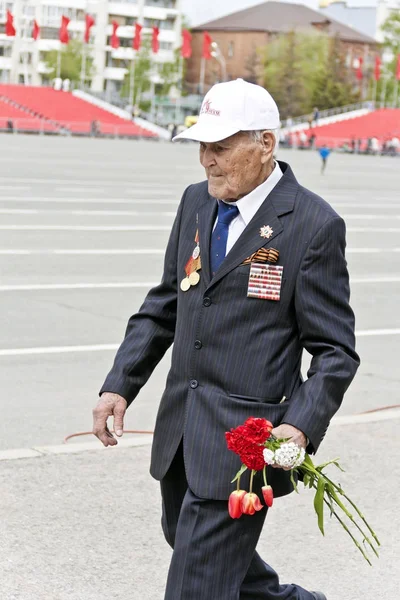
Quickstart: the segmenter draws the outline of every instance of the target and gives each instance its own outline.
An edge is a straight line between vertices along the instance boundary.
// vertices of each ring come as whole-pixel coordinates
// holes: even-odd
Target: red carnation
[[[244,435],[256,443],[263,443],[270,437],[273,427],[272,423],[267,420],[262,418],[258,418],[250,417],[245,421],[244,426]]]
[[[263,446],[255,442],[246,435],[247,431],[244,425],[237,427],[237,428],[225,433],[228,449],[238,454],[241,460],[249,469],[262,470],[265,464],[263,456]]]

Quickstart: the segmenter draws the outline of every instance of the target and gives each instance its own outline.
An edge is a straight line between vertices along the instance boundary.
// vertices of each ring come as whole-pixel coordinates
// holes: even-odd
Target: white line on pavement
[[[89,451],[111,451],[106,448],[97,440],[78,443],[69,443],[56,445],[38,446],[34,446],[31,448],[8,449],[0,451],[0,461],[48,457],[63,454],[74,454]],[[331,422],[332,426],[360,425],[391,420],[400,418],[400,411],[397,409],[388,409],[388,410],[366,413],[334,416]],[[112,453],[117,452],[121,449],[150,445],[153,440],[153,435],[136,435],[132,436],[125,434],[123,438],[118,440],[118,445],[112,449]]]
[[[54,284],[36,284],[28,285],[30,284],[12,285],[0,285],[0,292],[11,291],[29,291],[48,290],[91,289],[136,288],[144,288],[148,289],[159,284],[159,282],[113,282],[109,283],[84,283],[62,284],[58,283]]]
[[[341,214],[341,217],[346,220],[348,219],[373,220],[385,220],[400,219],[400,215],[388,214],[364,214],[360,213],[362,214]]]
[[[83,185],[88,187],[89,190],[93,183],[93,179],[64,179],[42,178],[20,178],[0,177],[0,182],[9,183],[10,187],[14,187],[14,183],[35,183],[51,185],[67,185],[70,191],[75,185]],[[135,181],[113,179],[109,178],[100,181],[95,179],[97,185],[114,187],[117,186],[125,186],[129,188],[141,186],[150,187],[159,186],[164,188],[168,185],[179,185],[176,181],[168,182],[165,178],[164,182],[153,183],[146,179],[142,181],[135,179]],[[179,167],[179,165],[174,165],[174,170],[181,169],[186,171],[186,167]],[[61,164],[65,164],[64,159]],[[42,157],[39,161],[43,162]],[[94,164],[98,167],[97,163]]]
[[[52,250],[42,249],[11,249],[13,250],[5,249],[0,249],[0,255],[165,255],[165,249],[56,249]]]
[[[0,185],[0,190],[13,190],[26,191],[31,190],[31,186],[27,186],[9,185]]]
[[[163,226],[165,225],[134,225],[112,226],[80,226],[58,225],[0,225],[0,230],[15,231],[171,231],[171,225]]]
[[[392,227],[348,227],[346,232],[369,233],[396,233],[400,232],[400,228]]]
[[[332,198],[328,201],[336,207],[345,207],[358,208],[363,211],[366,208],[373,208],[377,209],[384,208],[390,208],[399,209],[400,203],[365,203],[360,200],[360,203],[350,202],[336,202],[334,198]]]
[[[159,282],[146,281],[148,282],[121,282],[87,283],[64,283],[42,284],[18,284],[0,285],[0,292],[34,291],[49,290],[102,289],[117,289],[142,288],[149,289],[159,284]],[[379,276],[368,278],[351,278],[351,284],[359,283],[361,284],[378,283],[400,283],[400,276]]]
[[[373,254],[382,253],[396,253],[400,252],[400,248],[384,248],[370,247],[362,248],[364,247],[358,248],[353,248],[349,247],[351,248],[346,248],[346,253],[369,253]]]
[[[55,354],[81,352],[106,351],[117,350],[120,344],[99,344],[97,345],[63,346],[58,346],[22,348],[0,349],[0,356],[38,355],[45,354]],[[400,335],[400,328],[396,329],[386,329],[366,330],[356,331],[356,337],[385,336]]]
[[[0,356],[8,356],[31,355],[52,354],[67,353],[84,352],[105,351],[116,350],[119,346],[119,344],[100,344],[96,345],[63,346],[45,347],[17,348],[19,349],[0,349]]]
[[[399,335],[400,333],[400,328],[396,328],[394,329],[386,329],[366,330],[356,331],[356,336],[359,337],[382,336],[395,335]]]
[[[164,217],[173,217],[176,215],[176,211],[165,212],[155,211],[157,212],[141,211],[117,210],[67,210],[63,209],[57,210],[35,209],[0,209],[0,214],[19,215],[50,214],[61,215],[96,216],[145,216],[156,217],[160,216]]]
[[[130,199],[125,197],[121,198],[110,197],[106,199],[102,198],[49,197],[14,197],[10,196],[6,197],[0,197],[0,202],[8,202],[15,203],[19,202],[24,203],[49,203],[53,204],[57,203],[68,204],[108,204],[112,205],[117,204],[140,205],[159,205],[168,204],[177,205],[180,197],[171,193],[164,194],[171,197],[169,198],[146,198],[140,199],[136,198]],[[153,196],[158,194],[153,194]]]

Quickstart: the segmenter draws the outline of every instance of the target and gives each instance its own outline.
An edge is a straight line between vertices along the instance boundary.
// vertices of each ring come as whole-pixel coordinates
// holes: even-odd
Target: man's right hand
[[[112,434],[108,428],[107,423],[107,418],[113,416],[114,419],[113,426],[116,436],[121,437],[123,432],[123,423],[124,417],[127,407],[127,401],[121,396],[114,393],[104,392],[101,396],[97,405],[93,411],[93,434],[102,442],[104,446],[114,446],[118,444],[117,440]]]

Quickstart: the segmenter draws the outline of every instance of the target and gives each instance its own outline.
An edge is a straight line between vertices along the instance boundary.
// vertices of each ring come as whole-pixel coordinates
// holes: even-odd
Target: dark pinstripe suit
[[[291,424],[304,432],[310,440],[310,450],[316,451],[358,367],[359,360],[354,348],[354,318],[349,303],[349,286],[345,255],[345,228],[343,220],[322,199],[299,185],[288,165],[280,163],[284,175],[230,251],[214,278],[210,280],[209,257],[210,238],[216,215],[216,201],[208,195],[207,182],[189,186],[182,198],[166,252],[163,280],[159,286],[151,290],[139,312],[130,319],[125,337],[102,389],[120,394],[131,403],[168,347],[174,342],[171,368],[158,413],[152,453],[151,474],[158,479],[168,481],[168,471],[183,438],[185,473],[180,469],[180,481],[186,477],[190,489],[186,495],[187,512],[180,516],[186,521],[195,503],[215,508],[224,502],[232,490],[230,479],[239,466],[239,459],[226,449],[224,432],[241,423],[249,416],[266,417],[276,425],[282,422]],[[284,267],[280,302],[250,298],[246,294],[250,266],[240,264],[261,246],[277,248],[280,254],[278,264]],[[240,583],[233,589],[210,594],[204,580],[190,561],[191,545],[183,544],[186,568],[179,588],[176,567],[170,574],[168,600],[232,600],[238,598]],[[247,545],[250,559],[239,558],[246,567],[241,577],[255,569],[257,582],[263,575],[264,563],[255,568],[253,553],[265,514],[261,516],[240,519],[222,530],[240,531],[241,539],[253,535]],[[185,275],[184,267],[192,252],[197,226],[199,230],[202,261],[201,282],[184,294],[178,284]],[[256,584],[258,596],[242,592],[240,598],[310,598],[307,592],[278,588],[272,593],[275,583],[262,589]],[[271,469],[270,480],[277,497],[292,491],[286,472]],[[307,380],[302,382],[300,372],[302,349],[307,349],[313,357]],[[180,490],[174,500],[164,486],[164,505],[182,502]],[[267,224],[274,230],[270,239],[261,238],[259,229]],[[191,525],[183,526],[182,538],[188,540]],[[224,536],[220,530],[213,538],[224,546]],[[207,577],[210,590],[215,588],[215,580]],[[167,536],[173,540],[176,522]],[[202,578],[201,587],[197,590],[195,581]],[[171,468],[177,477],[176,460]],[[213,548],[213,566],[218,551]],[[278,403],[284,395],[288,400]]]

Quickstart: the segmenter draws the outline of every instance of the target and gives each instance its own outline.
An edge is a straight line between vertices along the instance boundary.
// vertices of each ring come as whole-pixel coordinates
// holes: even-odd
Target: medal
[[[180,287],[183,292],[185,292],[189,290],[191,286],[191,284],[189,280],[189,277],[185,277],[181,282]]]
[[[189,276],[189,278],[188,279],[191,286],[194,286],[198,284],[200,280],[200,276],[198,272],[197,271],[193,271]]]
[[[194,239],[196,245],[193,251],[191,256],[185,266],[186,277],[181,281],[180,286],[181,290],[185,292],[189,290],[191,286],[194,286],[198,284],[200,280],[200,276],[199,272],[201,269],[201,262],[199,240],[199,234],[198,229],[196,230],[195,241]]]

